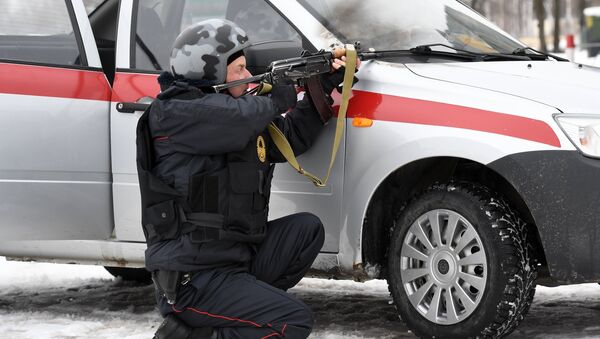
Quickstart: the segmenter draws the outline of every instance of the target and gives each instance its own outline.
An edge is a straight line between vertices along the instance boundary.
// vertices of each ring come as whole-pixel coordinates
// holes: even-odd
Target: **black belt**
[[[182,229],[182,233],[189,233],[192,241],[198,243],[221,239],[222,231],[224,227],[224,216],[220,214],[195,212],[191,213],[185,213],[181,207],[180,210],[180,217],[183,225]]]
[[[201,226],[206,227],[221,229],[223,228],[224,220],[224,216],[220,214],[210,213],[184,213],[183,216],[184,217],[183,222],[188,222],[197,225]]]

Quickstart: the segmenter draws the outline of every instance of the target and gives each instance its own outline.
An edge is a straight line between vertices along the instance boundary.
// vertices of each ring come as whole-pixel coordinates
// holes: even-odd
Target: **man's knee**
[[[324,229],[323,224],[320,219],[320,218],[313,214],[306,212],[296,214],[297,219],[296,220],[306,232],[312,234],[317,238],[324,236]]]

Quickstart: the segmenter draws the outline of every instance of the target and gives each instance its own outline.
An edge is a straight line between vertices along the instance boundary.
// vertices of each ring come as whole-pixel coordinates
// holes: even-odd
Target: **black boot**
[[[201,328],[193,328],[188,326],[175,316],[172,314],[168,314],[165,318],[157,330],[154,336],[154,339],[212,339],[216,338],[216,333],[211,327]]]

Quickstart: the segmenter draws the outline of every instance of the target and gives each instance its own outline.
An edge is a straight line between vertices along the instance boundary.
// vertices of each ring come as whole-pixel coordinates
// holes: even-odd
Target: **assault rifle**
[[[214,90],[218,92],[243,84],[254,83],[259,83],[276,84],[284,79],[288,79],[296,82],[300,80],[309,78],[311,76],[330,72],[332,61],[336,58],[340,58],[346,54],[345,48],[335,48],[330,51],[322,51],[312,54],[306,51],[299,57],[274,61],[269,65],[267,72],[247,78],[213,86]]]
[[[346,48],[337,47],[330,51],[321,50],[315,53],[304,51],[300,57],[286,59],[274,61],[268,67],[267,72],[244,79],[238,80],[223,84],[212,86],[216,92],[220,92],[229,88],[244,84],[253,83],[260,83],[275,84],[279,82],[283,79],[288,79],[296,82],[310,78],[311,76],[330,72],[332,63],[335,58],[340,58],[346,54]],[[377,51],[370,49],[367,51],[361,51],[360,42],[355,42],[354,47],[357,52],[358,59],[367,60],[389,57],[423,54],[415,48],[408,50],[387,50]],[[246,94],[253,93],[252,91]]]
[[[226,83],[212,86],[216,93],[242,84],[255,83],[274,85],[284,79],[288,79],[298,82],[314,75],[330,72],[332,61],[336,58],[340,58],[346,54],[345,48],[336,48],[331,51],[322,51],[312,54],[306,51],[299,57],[281,60],[273,61],[268,68],[268,72],[247,78]],[[117,103],[117,111],[124,113],[133,113],[136,111],[143,111],[150,105],[142,103]],[[246,92],[245,94],[253,94],[259,91],[261,86],[257,86],[252,90]],[[358,46],[357,42],[354,46]]]

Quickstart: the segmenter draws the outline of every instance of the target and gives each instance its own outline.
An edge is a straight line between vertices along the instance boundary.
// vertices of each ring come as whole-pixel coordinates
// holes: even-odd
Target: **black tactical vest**
[[[263,133],[252,139],[243,150],[227,154],[225,167],[217,171],[198,174],[189,177],[189,192],[187,198],[152,174],[152,169],[155,165],[153,142],[148,123],[149,107],[139,119],[137,127],[137,165],[142,205],[142,225],[148,246],[160,241],[177,239],[180,235],[189,233],[193,242],[203,242],[215,240],[229,240],[241,242],[259,243],[265,238],[271,182],[274,166],[267,161],[267,146],[272,143],[267,133]]]

